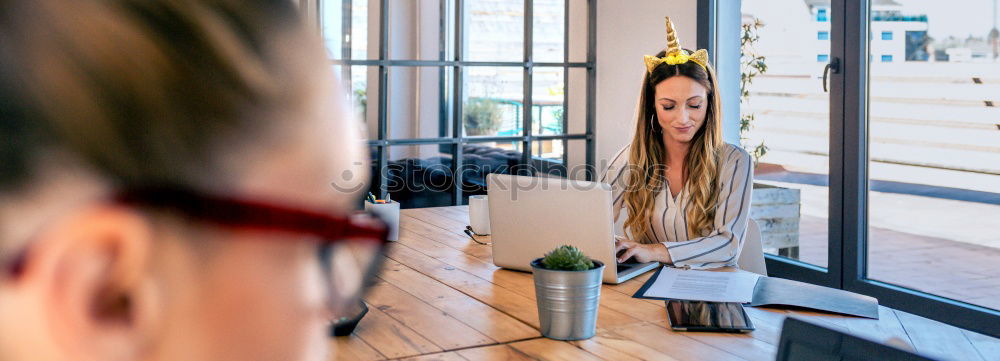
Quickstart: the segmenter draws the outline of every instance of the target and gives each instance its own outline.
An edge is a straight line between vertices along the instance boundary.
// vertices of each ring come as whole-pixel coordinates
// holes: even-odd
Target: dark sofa
[[[414,208],[444,206],[452,205],[454,182],[452,167],[452,157],[447,155],[423,159],[419,158],[407,158],[396,160],[390,160],[386,166],[387,186],[393,200],[400,202],[402,208]],[[509,174],[517,170],[522,158],[521,152],[473,144],[463,145],[462,185],[463,199],[469,195],[486,194],[486,175],[492,173]],[[379,171],[377,163],[372,161],[373,180],[369,190],[374,194],[380,194],[378,181]],[[377,153],[373,150],[371,155],[373,159],[377,159]]]

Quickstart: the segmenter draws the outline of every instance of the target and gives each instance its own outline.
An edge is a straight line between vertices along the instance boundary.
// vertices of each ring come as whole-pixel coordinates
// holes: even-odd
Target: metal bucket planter
[[[596,267],[585,271],[574,271],[552,270],[543,268],[541,263],[542,257],[531,262],[535,287],[537,307],[542,335],[548,338],[559,340],[579,340],[591,338],[595,334],[603,272],[605,265],[598,261],[592,260]]]

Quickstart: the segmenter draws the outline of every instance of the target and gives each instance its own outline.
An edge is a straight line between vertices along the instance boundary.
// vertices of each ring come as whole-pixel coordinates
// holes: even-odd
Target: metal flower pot
[[[535,287],[537,305],[541,331],[542,335],[548,338],[559,340],[579,340],[591,338],[595,334],[603,272],[605,265],[599,261],[593,260],[596,267],[590,270],[578,271],[549,270],[544,268],[541,263],[542,257],[531,262]]]

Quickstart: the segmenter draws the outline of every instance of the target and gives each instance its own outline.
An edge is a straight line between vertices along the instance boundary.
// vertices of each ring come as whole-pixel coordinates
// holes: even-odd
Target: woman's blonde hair
[[[666,156],[667,151],[663,143],[662,131],[655,117],[655,85],[674,76],[686,76],[707,88],[707,111],[704,123],[692,140],[690,150],[684,162],[685,186],[689,195],[686,219],[689,234],[699,236],[712,227],[718,195],[717,188],[722,145],[721,114],[721,103],[714,69],[708,63],[704,68],[693,61],[677,65],[661,64],[644,75],[636,113],[635,131],[629,151],[624,199],[629,216],[625,222],[624,227],[638,243],[657,243],[655,236],[649,235],[651,213],[655,205],[653,200],[664,188]],[[665,57],[665,51],[661,51],[656,57]]]

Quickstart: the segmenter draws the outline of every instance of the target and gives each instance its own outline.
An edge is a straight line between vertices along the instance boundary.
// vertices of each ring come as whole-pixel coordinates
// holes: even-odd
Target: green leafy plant
[[[367,120],[367,96],[365,88],[357,88],[353,91],[354,95],[356,109],[360,110],[360,116],[362,120]]]
[[[502,110],[500,105],[497,101],[487,98],[470,98],[463,106],[463,121],[467,136],[490,135],[496,134],[502,124]]]
[[[580,271],[587,270],[594,268],[594,262],[576,247],[568,245],[563,245],[547,253],[541,262],[543,267],[550,270]]]
[[[763,24],[756,17],[752,23],[741,24],[741,60],[740,64],[741,70],[740,95],[741,107],[748,102],[750,94],[749,88],[752,84],[754,77],[763,74],[767,71],[766,58],[758,53],[755,46],[760,37],[758,31]],[[763,142],[751,148],[748,132],[752,129],[756,114],[749,112],[741,111],[740,124],[740,137],[741,145],[751,153],[755,166],[767,152],[768,148]]]

